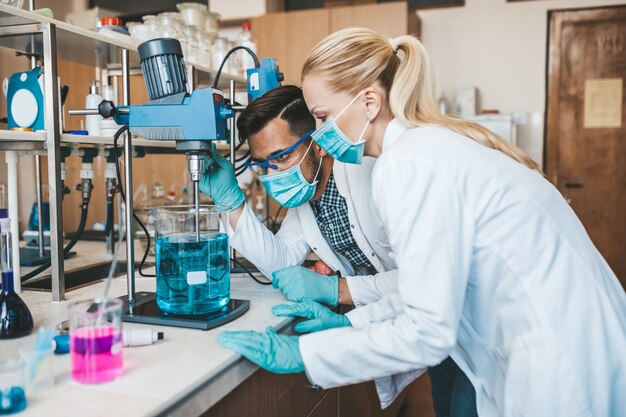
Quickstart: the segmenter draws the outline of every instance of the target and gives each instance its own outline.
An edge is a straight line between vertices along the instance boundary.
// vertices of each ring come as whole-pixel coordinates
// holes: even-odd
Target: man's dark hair
[[[245,140],[251,135],[258,133],[272,120],[279,117],[287,122],[291,132],[294,136],[301,137],[309,131],[315,129],[315,120],[309,111],[305,103],[302,91],[299,87],[292,85],[285,85],[271,90],[249,104],[239,117],[237,123],[240,139]]]

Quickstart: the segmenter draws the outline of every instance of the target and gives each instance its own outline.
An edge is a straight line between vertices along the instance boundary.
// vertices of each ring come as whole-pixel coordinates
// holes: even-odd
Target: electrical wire
[[[236,162],[246,161],[250,155],[250,151],[246,151],[246,153],[240,157],[235,159],[235,163]]]
[[[80,222],[76,233],[67,245],[63,249],[63,253],[64,257],[68,254],[78,241],[80,238],[84,230],[86,224],[88,211],[88,205],[84,202],[81,207],[81,213]],[[21,281],[25,281],[34,277],[48,269],[52,264],[50,257],[46,262],[35,269],[26,274],[21,277]]]
[[[119,193],[124,203],[126,202],[126,196],[123,189],[120,168],[117,142],[122,133],[128,130],[128,125],[123,125],[114,135],[114,141],[113,141],[115,156],[115,162],[118,187]],[[150,251],[151,241],[150,235],[147,229],[143,223],[133,211],[133,217],[145,234],[147,243],[146,248],[138,269],[139,274],[143,277],[147,277],[151,278],[157,276],[154,274],[148,274],[143,272],[143,268]],[[126,225],[127,229],[132,228],[132,225]],[[126,260],[129,262],[132,260]]]
[[[250,54],[254,62],[256,68],[260,68],[260,64],[257,56],[250,48],[243,46],[236,46],[229,51],[226,55],[222,61],[218,70],[216,76],[213,86],[213,88],[218,88],[219,79],[221,75],[223,68],[226,62],[231,55],[238,50],[244,50]]]
[[[271,281],[267,280],[261,280],[256,277],[253,273],[238,260],[235,258],[231,258],[232,259],[230,260],[236,264],[248,274],[253,280],[262,285],[271,285],[272,283]]]

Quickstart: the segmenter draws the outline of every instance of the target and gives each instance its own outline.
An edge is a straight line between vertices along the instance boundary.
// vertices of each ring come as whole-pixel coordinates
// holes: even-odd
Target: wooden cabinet
[[[389,408],[381,410],[374,383],[369,382],[347,386],[329,390],[324,390],[311,385],[305,374],[287,375],[278,375],[259,369],[246,380],[200,417],[356,417],[434,417],[431,399],[431,389],[428,376],[424,375],[409,385]]]
[[[309,52],[317,43],[331,32],[329,12],[326,8],[316,10],[283,13],[274,13],[252,19],[251,24],[252,30],[257,42],[259,57],[273,57],[278,60],[281,70],[285,76],[285,83],[292,84],[299,84],[300,76],[300,70]]]
[[[394,37],[406,34],[412,34],[419,35],[419,20],[415,11],[410,9],[407,2],[388,3],[341,7],[293,12],[273,13],[258,17],[251,20],[252,30],[257,42],[259,55],[263,57],[273,57],[278,60],[281,70],[285,75],[285,83],[292,84],[300,84],[300,74],[302,66],[311,49],[326,36],[338,30],[350,27],[365,27],[370,28],[388,37]]]
[[[387,37],[396,37],[408,34],[419,35],[420,26],[418,17],[415,11],[408,8],[408,2],[393,2],[391,3],[386,3],[356,6],[352,6],[338,7],[330,9],[331,29],[331,33],[343,29],[350,27],[365,27],[373,30]]]

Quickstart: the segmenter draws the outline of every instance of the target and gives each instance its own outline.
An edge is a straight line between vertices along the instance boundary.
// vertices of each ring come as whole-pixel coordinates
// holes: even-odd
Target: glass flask
[[[151,211],[156,220],[156,258],[157,304],[163,313],[179,315],[202,315],[224,310],[230,300],[230,271],[228,235],[224,232],[228,213],[219,211],[213,206],[201,206],[198,214],[200,231],[198,241],[195,227],[196,213],[193,206],[183,205],[156,208]]]
[[[70,352],[72,367],[72,378],[77,382],[89,384],[95,384],[110,381],[122,375],[124,371],[123,360],[122,317],[123,302],[119,299],[90,299],[71,303],[68,307],[70,326]]]
[[[30,334],[34,326],[33,318],[30,311],[25,303],[15,291],[14,286],[12,249],[12,239],[10,231],[10,219],[0,219],[0,270],[2,278],[2,290],[0,294],[0,339],[18,338]]]

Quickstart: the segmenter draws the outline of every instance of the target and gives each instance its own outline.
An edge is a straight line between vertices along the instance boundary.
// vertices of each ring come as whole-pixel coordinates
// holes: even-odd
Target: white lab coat
[[[407,129],[394,119],[386,129],[382,153],[373,172],[373,200],[387,231],[398,268],[398,294],[389,294],[377,302],[348,314],[357,328],[340,328],[301,336],[299,346],[310,381],[325,388],[388,376],[439,363],[449,354],[466,374],[476,389],[478,414],[484,416],[626,416],[626,295],[612,271],[594,246],[584,228],[556,188],[538,174],[500,153],[446,129],[431,127]],[[394,394],[393,390],[379,391],[382,405],[386,407]]]
[[[382,224],[376,216],[371,195],[371,173],[376,160],[372,158],[365,158],[362,165],[346,164],[335,161],[333,171],[338,191],[345,198],[353,236],[360,249],[368,258],[378,273],[372,276],[355,276],[351,264],[341,255],[333,251],[321,233],[314,214],[309,204],[304,204],[288,211],[279,231],[276,235],[272,234],[256,217],[247,203],[234,231],[228,227],[231,245],[258,268],[264,275],[271,279],[271,273],[283,268],[301,264],[305,259],[311,250],[332,269],[341,271],[342,276],[347,277],[347,283],[356,307],[376,301],[384,294],[397,291],[396,264],[389,255],[390,247]]]

